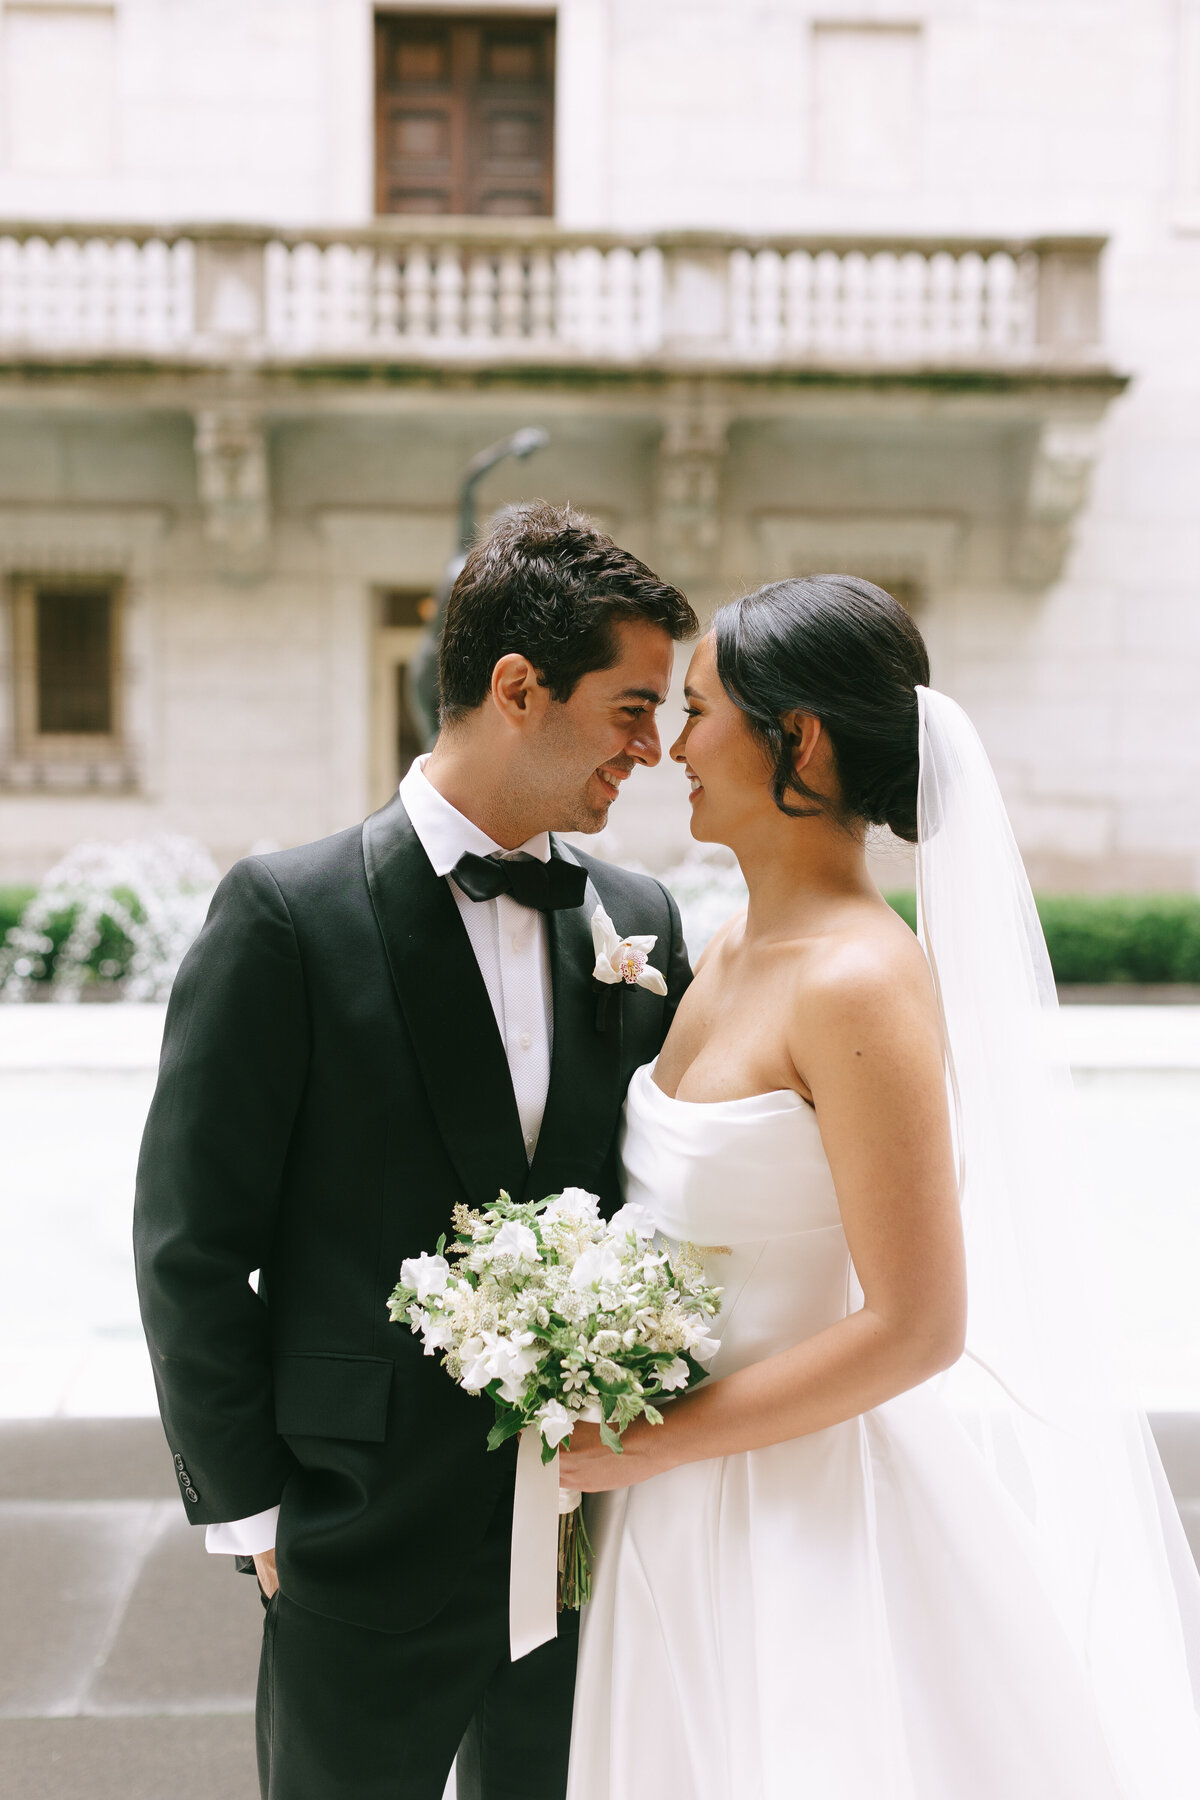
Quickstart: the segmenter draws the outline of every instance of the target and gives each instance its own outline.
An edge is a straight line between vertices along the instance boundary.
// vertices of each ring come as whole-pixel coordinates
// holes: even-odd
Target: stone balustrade
[[[755,238],[700,232],[620,235],[560,231],[548,220],[458,220],[385,221],[364,229],[308,231],[261,228],[0,224],[0,356],[48,362],[79,357],[272,364],[340,360],[446,365],[789,368],[1038,370],[1095,366],[1100,360],[1100,239],[1067,238],[1014,241],[978,238]]]

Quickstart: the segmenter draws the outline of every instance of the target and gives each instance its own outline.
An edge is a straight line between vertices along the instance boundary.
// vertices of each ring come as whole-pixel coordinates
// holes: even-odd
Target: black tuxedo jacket
[[[507,1063],[486,989],[448,883],[435,874],[398,797],[362,826],[296,850],[241,861],[223,881],[171,993],[158,1083],[140,1152],[134,1234],[140,1298],[164,1424],[186,1508],[193,1523],[239,1519],[281,1504],[276,1550],[282,1588],[317,1613],[380,1629],[412,1629],[435,1612],[513,1475],[516,1440],[489,1454],[490,1401],[462,1393],[406,1327],[389,1322],[385,1304],[406,1256],[433,1249],[457,1202],[487,1205],[501,1189],[531,1199],[577,1185],[620,1203],[616,1127],[632,1070],[655,1056],[690,975],[676,906],[661,884],[554,845],[589,871],[584,906],[548,915],[555,1034],[547,1105],[533,1164],[528,1165]],[[669,995],[594,983],[590,917],[599,897],[621,935],[651,932]]]

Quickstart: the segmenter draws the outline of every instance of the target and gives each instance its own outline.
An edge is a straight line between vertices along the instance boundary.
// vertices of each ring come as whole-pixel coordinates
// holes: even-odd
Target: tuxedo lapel
[[[460,914],[446,881],[436,874],[398,797],[363,823],[363,849],[367,880],[396,990],[410,1032],[438,1129],[473,1205],[489,1205],[502,1186],[515,1195],[523,1190],[528,1166],[511,1077],[491,1003]]]
[[[596,1179],[612,1138],[620,1102],[620,1007],[614,1008],[603,1031],[597,1025],[597,991],[592,972],[596,961],[589,920],[600,899],[589,879],[582,907],[548,913],[553,994],[554,1036],[550,1080],[545,1113],[525,1191],[528,1198],[539,1198],[568,1186],[587,1187]],[[575,863],[567,847],[554,843],[553,853]]]

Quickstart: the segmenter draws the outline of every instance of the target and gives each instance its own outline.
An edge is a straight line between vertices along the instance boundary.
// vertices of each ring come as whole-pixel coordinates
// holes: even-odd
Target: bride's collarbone
[[[757,972],[751,979],[734,976],[728,969],[703,968],[685,995],[656,1063],[654,1080],[665,1093],[683,1101],[705,1103],[733,1100],[790,1089],[806,1100],[812,1099],[792,1064],[788,1049],[788,1028],[792,1006],[791,985],[763,979]]]

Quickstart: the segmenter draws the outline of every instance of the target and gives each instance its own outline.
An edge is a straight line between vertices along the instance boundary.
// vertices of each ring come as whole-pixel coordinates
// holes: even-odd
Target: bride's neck
[[[877,897],[878,891],[868,871],[864,843],[824,817],[789,821],[776,831],[765,832],[735,848],[749,890],[746,937],[765,938],[802,932],[807,918],[839,899]]]

